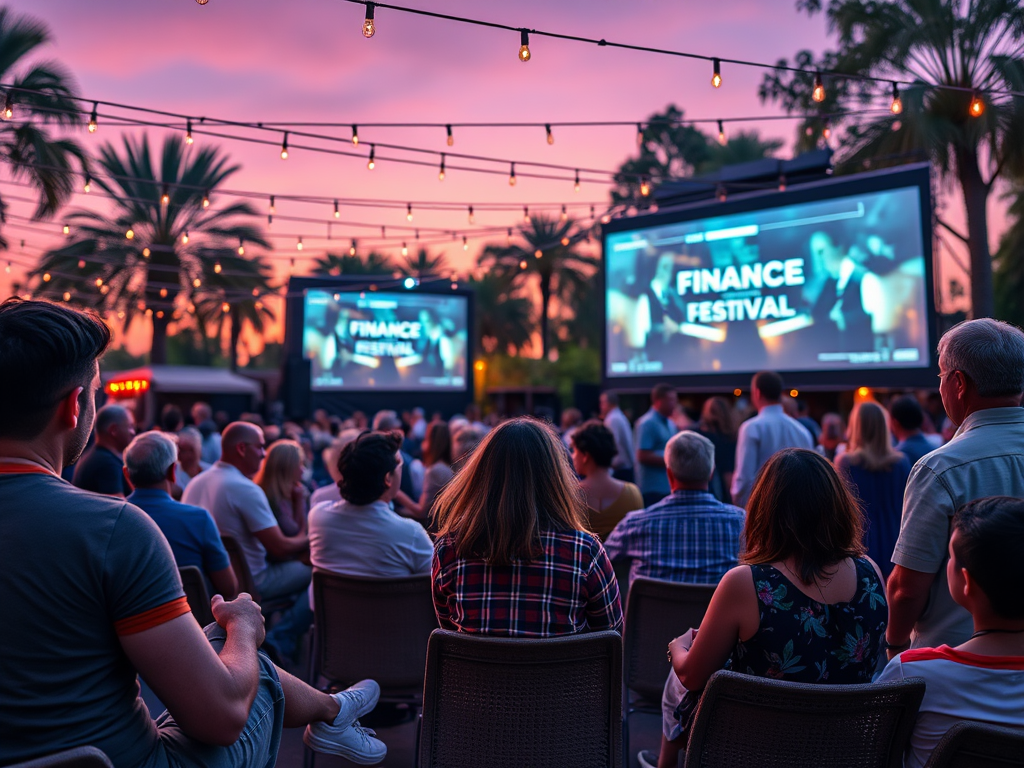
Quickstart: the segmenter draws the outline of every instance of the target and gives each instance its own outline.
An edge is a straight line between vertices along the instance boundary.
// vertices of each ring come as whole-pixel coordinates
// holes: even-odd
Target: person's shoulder
[[[37,490],[33,488],[33,495],[40,505],[49,505],[57,509],[75,513],[71,517],[84,518],[82,522],[95,521],[97,515],[118,516],[123,508],[129,505],[124,498],[92,492],[56,478],[39,475],[40,483]],[[87,511],[88,516],[80,514]]]
[[[728,517],[735,518],[741,521],[745,521],[746,517],[746,512],[743,508],[730,504],[724,502],[718,501],[717,506],[718,511]]]

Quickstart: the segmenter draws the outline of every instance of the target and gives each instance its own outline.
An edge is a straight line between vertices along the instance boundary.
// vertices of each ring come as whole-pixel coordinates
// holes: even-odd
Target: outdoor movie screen
[[[929,367],[930,361],[927,290],[919,186],[910,186],[679,222],[605,234],[606,292],[606,376],[612,378],[659,375],[746,373],[766,368],[781,371],[825,371]]]
[[[313,390],[449,391],[466,389],[468,370],[467,347],[468,299],[464,296],[448,296],[417,293],[352,292],[310,289],[306,291],[304,303],[303,355],[311,361],[311,386]]]

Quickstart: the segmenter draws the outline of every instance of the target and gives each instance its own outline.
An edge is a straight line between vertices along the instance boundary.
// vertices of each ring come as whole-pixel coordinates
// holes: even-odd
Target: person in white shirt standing
[[[605,426],[612,432],[618,454],[612,459],[612,475],[615,479],[625,482],[634,482],[634,473],[633,462],[634,452],[632,428],[628,419],[619,406],[620,402],[618,394],[614,392],[605,392],[600,394],[599,403],[599,410]]]
[[[743,423],[739,429],[736,453],[736,462],[731,489],[732,500],[735,505],[745,507],[753,487],[758,471],[776,451],[786,448],[800,448],[813,449],[810,433],[802,424],[784,413],[781,403],[783,380],[779,374],[771,371],[760,371],[753,377],[751,387],[751,401],[758,412],[757,416]]]

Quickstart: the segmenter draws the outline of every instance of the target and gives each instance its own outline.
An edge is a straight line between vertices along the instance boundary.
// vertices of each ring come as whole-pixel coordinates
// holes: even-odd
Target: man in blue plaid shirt
[[[611,559],[632,558],[631,579],[640,576],[686,583],[717,584],[726,572],[737,565],[745,513],[740,508],[720,502],[707,490],[714,471],[714,447],[711,441],[694,431],[683,431],[672,437],[665,448],[665,461],[671,494],[648,508],[629,513],[615,528],[604,543],[605,550]]]

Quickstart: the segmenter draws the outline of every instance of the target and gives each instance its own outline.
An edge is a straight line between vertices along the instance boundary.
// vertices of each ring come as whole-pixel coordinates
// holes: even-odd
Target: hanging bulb
[[[812,97],[814,101],[819,103],[824,101],[826,97],[826,93],[820,72],[815,74],[815,76]]]
[[[650,194],[650,185],[649,180],[645,177],[641,177],[639,189],[641,195],[645,197]]]
[[[272,214],[276,213],[275,196],[271,195],[269,198],[268,214]]]
[[[352,126],[352,144],[356,146],[359,144],[358,126],[354,124]]]
[[[462,240],[463,244],[463,247],[464,251],[468,251],[468,241],[466,236],[463,236]]]
[[[303,242],[302,237],[299,237],[297,242],[297,246],[296,247],[298,251],[302,251],[304,246],[303,247]]]
[[[420,239],[420,234],[418,229],[416,229],[414,233],[414,236],[417,241]]]
[[[403,257],[408,255],[408,249],[407,244],[403,241],[401,252]]]
[[[475,221],[474,210],[473,206],[468,206],[468,222],[471,226]]]
[[[985,107],[984,102],[976,92],[972,94],[972,98],[969,107],[969,113],[971,117],[979,117],[984,113]]]
[[[530,217],[529,213],[528,206],[523,206],[523,221],[528,224],[530,221]]]
[[[91,176],[88,174],[86,174],[84,183],[83,188],[83,192],[87,194],[91,192]]]
[[[442,152],[441,156],[439,172],[438,177],[441,182],[445,179],[445,156]]]
[[[574,192],[579,193],[581,189],[579,172],[578,168],[575,172],[574,188]]]
[[[337,200],[334,200],[334,204],[333,214],[335,219],[340,218],[339,204]]]
[[[375,33],[374,14],[375,3],[367,3],[365,16],[362,28],[362,33],[364,37],[368,39],[373,37]]]
[[[512,229],[508,227],[507,232],[506,247],[512,246],[511,245],[512,233]]]
[[[727,143],[726,135],[724,129],[723,121],[718,119],[717,123],[718,127],[718,140],[721,146],[725,146]]]
[[[413,215],[411,203],[410,203],[408,204],[407,205],[407,213],[406,218],[409,223],[413,220]]]
[[[192,284],[194,288],[198,288],[201,287],[201,281],[198,277],[193,279]]]
[[[371,144],[370,147],[370,152],[368,161],[367,168],[372,171],[375,167],[375,145]]]
[[[519,266],[521,270],[526,270],[528,266],[528,263],[525,259],[520,261]]]
[[[640,123],[636,124],[637,133],[636,138],[636,142],[638,147],[642,147],[644,142],[644,136],[643,129]]]
[[[214,272],[218,274],[222,273],[222,267],[219,261],[217,261],[214,266]],[[240,248],[242,247],[240,244]]]
[[[43,274],[42,279],[44,282],[48,282],[51,280],[51,276],[48,272]]]
[[[554,137],[551,128],[550,124],[545,124],[546,136],[546,140],[549,146],[554,144]]]
[[[68,224],[64,224],[63,227],[63,234],[65,235],[69,235],[70,233],[70,227]]]
[[[717,197],[720,202],[725,202],[727,198],[727,192],[726,188],[724,184],[719,184],[716,191]]]
[[[205,209],[209,208],[210,204],[209,196],[207,191],[203,196],[202,201],[202,208]]]
[[[147,247],[145,247],[142,252],[143,257],[148,259],[150,257],[151,253],[150,249]]]
[[[531,52],[529,46],[529,36],[527,30],[523,29],[521,32],[521,46],[518,53],[519,60],[525,63],[531,59]]]
[[[535,259],[541,259],[543,255],[543,251],[540,248],[536,249],[534,253]]]
[[[166,298],[167,294],[168,293],[166,288],[161,288],[159,294],[161,298]]]
[[[161,206],[167,206],[170,201],[170,196],[168,190],[166,186],[164,186],[161,195],[160,200]]]
[[[88,133],[94,133],[97,131],[98,125],[97,115],[98,103],[94,102],[90,116],[88,126]]]
[[[71,296],[70,292],[67,291],[63,293],[63,300],[66,302],[70,301]]]
[[[571,241],[569,237],[564,235],[560,242],[564,246],[569,246]]]
[[[897,115],[901,113],[903,109],[902,101],[900,97],[899,89],[897,82],[892,82],[892,101],[890,107],[891,114]]]
[[[289,155],[288,150],[288,132],[284,132],[280,155],[282,160],[287,160]]]
[[[240,237],[237,252],[239,256],[244,256],[245,252],[243,239]]]
[[[134,229],[129,228],[126,232],[126,239],[130,240],[134,238],[135,234],[133,230]]]
[[[0,117],[6,120],[9,120],[13,118],[13,102],[9,93],[6,97],[5,102],[2,112],[0,112]]]
[[[273,223],[273,216],[272,214],[268,214],[267,219],[267,223],[268,227],[271,227]]]
[[[357,244],[355,239],[353,239],[349,251],[349,256],[355,256],[357,251]]]
[[[720,87],[722,83],[720,59],[714,57],[713,62],[713,75],[710,83],[716,88]]]
[[[562,222],[566,221],[568,217],[567,214],[567,210],[565,205],[563,204],[561,208],[561,214],[560,219]]]
[[[189,241],[189,235],[187,230],[185,230],[182,235],[182,243],[186,245]]]
[[[185,141],[187,145],[191,146],[194,142],[192,134],[192,123],[190,119],[188,119],[186,125],[186,130]]]
[[[785,192],[787,187],[786,182],[786,178],[784,174],[780,174],[778,181],[778,192]]]
[[[517,181],[515,171],[515,164],[511,162],[511,166],[509,180],[509,186],[515,186]]]
[[[822,133],[824,139],[826,140],[830,139],[831,135],[831,129],[830,120],[826,118],[824,122]]]
[[[452,126],[450,124],[446,126],[446,141],[448,146],[454,146],[454,139],[452,130]]]
[[[227,314],[230,310],[230,304],[226,302],[222,303],[221,308],[222,313]]]

